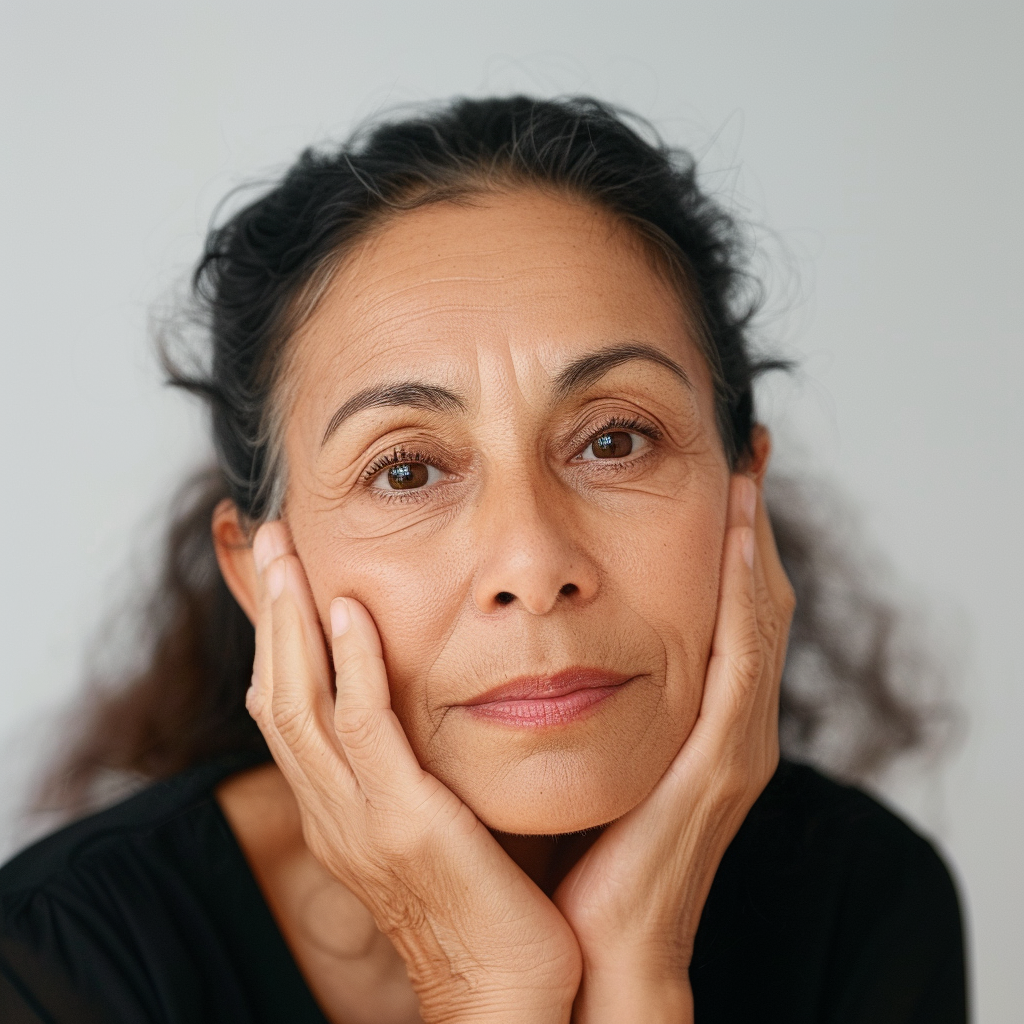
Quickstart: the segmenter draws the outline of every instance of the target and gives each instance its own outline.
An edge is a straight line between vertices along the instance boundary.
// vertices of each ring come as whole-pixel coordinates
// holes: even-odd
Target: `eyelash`
[[[369,481],[383,470],[391,466],[407,463],[420,463],[434,465],[430,462],[430,457],[420,452],[411,452],[397,448],[391,452],[378,456],[364,472],[363,479]]]
[[[396,448],[389,452],[378,456],[363,473],[363,480],[367,484],[383,471],[392,466],[408,463],[420,463],[442,468],[427,455],[422,452]],[[661,432],[652,425],[636,418],[612,416],[599,429],[588,434],[586,442],[580,450],[580,454],[601,435],[617,429],[635,432],[654,442],[659,441],[662,436]],[[417,489],[404,493],[400,491],[388,491],[381,489],[380,499],[391,501],[417,500],[420,496]],[[600,468],[604,471],[625,468],[625,464],[618,460],[610,461]],[[649,453],[645,451],[636,458],[628,460],[631,465],[646,458]]]
[[[580,453],[602,435],[615,430],[623,430],[637,433],[653,442],[661,440],[663,433],[652,425],[639,419],[613,416],[599,429],[587,435],[587,439]],[[619,460],[609,461],[604,468],[622,467],[626,464]],[[645,457],[646,453],[628,461],[632,464]]]

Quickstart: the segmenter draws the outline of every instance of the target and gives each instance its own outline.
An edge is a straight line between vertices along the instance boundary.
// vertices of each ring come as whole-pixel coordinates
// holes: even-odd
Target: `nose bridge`
[[[542,460],[510,459],[490,467],[478,511],[479,564],[474,596],[478,608],[487,613],[514,602],[533,614],[547,614],[560,599],[588,600],[596,589],[597,574],[573,528],[574,517],[563,484],[543,467]]]

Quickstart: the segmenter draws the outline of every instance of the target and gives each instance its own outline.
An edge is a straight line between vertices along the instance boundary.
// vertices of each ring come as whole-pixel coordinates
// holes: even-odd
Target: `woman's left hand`
[[[778,557],[767,513],[754,481],[738,474],[731,479],[728,527],[724,547],[718,614],[699,715],[691,733],[653,791],[641,804],[609,826],[555,891],[554,900],[575,933],[583,955],[583,980],[575,1003],[573,1019],[582,1022],[642,1020],[646,1023],[691,1021],[693,1012],[688,969],[701,912],[722,856],[778,765],[778,694],[795,597]]]

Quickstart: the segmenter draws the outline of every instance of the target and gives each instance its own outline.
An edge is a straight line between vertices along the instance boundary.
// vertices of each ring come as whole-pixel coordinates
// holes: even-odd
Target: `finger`
[[[762,633],[769,644],[776,670],[775,681],[779,681],[785,659],[790,625],[795,605],[795,596],[779,555],[766,505],[763,496],[759,496],[755,521],[756,543],[755,573],[758,589],[757,612],[762,625]]]
[[[259,526],[251,548],[256,572],[257,604],[257,619],[255,629],[255,653],[251,685],[246,697],[246,705],[251,714],[259,723],[264,706],[269,706],[269,695],[272,691],[272,648],[271,603],[266,584],[266,570],[275,559],[292,551],[291,536],[286,526],[280,522],[272,522]]]
[[[763,666],[763,648],[758,630],[754,568],[754,532],[752,527],[740,525],[728,529],[724,547],[719,606],[699,719],[724,729],[747,702],[747,695],[759,680]]]
[[[752,720],[754,724],[759,723],[766,742],[762,749],[773,772],[778,756],[778,721],[781,681],[791,614],[785,602],[785,592],[790,589],[779,559],[763,497],[759,493],[755,518],[755,553],[753,570],[755,589],[755,603],[754,607],[763,654],[762,676],[755,696]]]
[[[246,697],[246,706],[259,727],[277,764],[294,784],[302,778],[303,772],[287,745],[277,731],[271,710],[274,690],[273,663],[273,597],[268,582],[272,580],[275,592],[279,581],[278,572],[270,568],[278,559],[294,552],[290,533],[283,522],[272,522],[260,526],[253,543],[253,557],[256,574],[257,599],[256,648],[252,683]]]
[[[763,564],[766,581],[775,601],[782,607],[793,602],[792,588],[780,558],[766,503],[763,498],[763,494],[759,494],[754,525],[756,533],[759,558]]]
[[[754,576],[760,604],[763,591],[767,588],[770,603],[775,601],[788,582],[783,571],[760,489],[753,479],[742,474],[736,474],[731,477],[728,513],[728,528],[745,526],[753,528],[755,539]]]
[[[762,502],[758,487],[754,480],[742,474],[736,474],[731,480],[728,516],[729,529],[748,528],[751,534],[744,534],[743,550],[744,558],[753,570],[755,598],[754,607],[755,614],[770,612],[771,598],[768,592],[763,559],[759,549],[762,542],[758,528]],[[727,552],[723,549],[723,561]]]
[[[301,563],[295,555],[281,555],[266,570],[266,585],[271,604],[272,644],[272,689],[269,700],[269,718],[278,735],[299,762],[310,758],[320,761],[333,753],[333,760],[338,760],[329,729],[331,705],[330,675],[321,627]]]
[[[361,603],[351,598],[334,599],[331,606],[332,644],[337,690],[334,712],[334,727],[352,771],[364,792],[405,787],[421,778],[422,770],[403,730],[391,707],[390,692],[379,635],[371,616]]]
[[[753,527],[755,523],[755,517],[758,498],[758,490],[754,480],[745,475],[737,473],[730,478],[730,491],[729,495],[727,528],[743,526]]]

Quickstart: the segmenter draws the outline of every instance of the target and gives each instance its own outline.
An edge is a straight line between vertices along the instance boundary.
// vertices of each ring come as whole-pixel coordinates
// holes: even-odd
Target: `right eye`
[[[373,478],[371,484],[372,488],[388,491],[419,489],[438,482],[442,477],[441,471],[436,467],[423,462],[411,461],[404,461],[395,463],[378,471]]]
[[[592,440],[580,457],[586,461],[601,459],[610,459],[623,458],[642,448],[647,442],[646,438],[634,432],[618,429],[620,430],[606,430]]]

